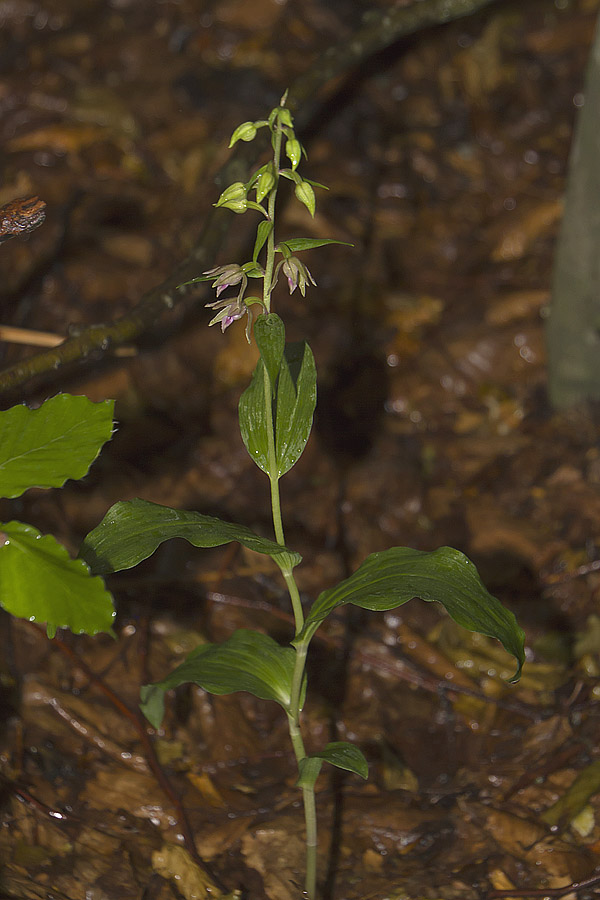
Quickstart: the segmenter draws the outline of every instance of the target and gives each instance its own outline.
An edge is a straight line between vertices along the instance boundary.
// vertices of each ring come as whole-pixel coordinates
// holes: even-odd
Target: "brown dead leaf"
[[[538,205],[532,209],[526,210],[521,213],[511,213],[511,218],[505,217],[507,227],[503,228],[500,239],[496,244],[492,252],[491,257],[494,262],[504,262],[509,260],[522,258],[538,238],[547,236],[553,233],[555,223],[560,220],[563,210],[563,199],[556,199]]]
[[[248,866],[257,870],[263,877],[266,895],[272,900],[297,900],[301,893],[303,874],[305,849],[299,817],[279,816],[275,822],[266,822],[244,836],[242,840],[242,849]]]
[[[538,314],[542,306],[549,302],[551,296],[547,290],[530,290],[513,292],[496,301],[486,314],[485,321],[491,325],[506,325],[526,319]]]
[[[152,854],[152,864],[154,871],[163,877],[174,882],[178,892],[187,900],[233,900],[240,897],[241,893],[237,891],[227,895],[223,894],[209,877],[192,859],[187,851],[182,847],[171,844],[164,844],[162,848]]]
[[[7,142],[6,147],[11,152],[39,150],[48,150],[61,153],[76,154],[91,144],[106,137],[106,130],[96,125],[80,124],[54,124],[28,132]]]
[[[474,554],[487,555],[504,551],[529,564],[535,572],[539,554],[539,529],[522,519],[503,519],[501,512],[493,501],[485,501],[480,496],[466,503],[466,515],[471,537],[471,549]]]

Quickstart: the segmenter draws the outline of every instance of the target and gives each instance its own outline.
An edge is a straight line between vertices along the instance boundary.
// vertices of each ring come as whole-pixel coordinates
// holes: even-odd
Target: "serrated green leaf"
[[[332,239],[321,239],[297,238],[279,242],[275,251],[282,252],[280,248],[284,245],[292,253],[315,248],[330,244],[335,244],[347,246],[354,246],[353,244]]]
[[[50,637],[59,628],[68,628],[75,633],[95,634],[99,632],[110,632],[115,615],[112,599],[101,578],[92,577],[86,563],[79,559],[72,559],[65,548],[50,535],[43,535],[31,526],[20,522],[13,521],[0,524],[0,603],[11,615],[46,624]]]
[[[297,781],[297,786],[302,787],[313,788],[319,774],[323,762],[327,762],[337,768],[352,772],[358,775],[364,779],[368,778],[368,764],[362,752],[354,745],[347,742],[330,742],[321,751],[311,754],[300,761],[299,766],[300,775]]]
[[[274,222],[263,220],[258,224],[256,238],[253,253],[253,260],[256,264],[260,251],[261,251],[274,227]]]
[[[282,647],[267,635],[243,629],[235,632],[228,640],[221,644],[207,644],[197,647],[184,662],[164,679],[156,684],[144,686],[142,697],[142,710],[153,726],[157,728],[162,720],[162,709],[160,694],[186,683],[194,683],[211,693],[219,695],[242,691],[248,692],[260,699],[276,701],[284,710],[289,711],[296,652],[291,647]]]
[[[312,351],[306,342],[287,344],[280,370],[277,388],[275,425],[276,435],[276,456],[279,476],[285,474],[296,463],[303,451],[310,435],[316,402],[316,369]]]
[[[30,487],[49,488],[62,486],[68,478],[78,479],[83,477],[112,433],[114,401],[94,403],[84,396],[60,394],[43,403],[38,409],[32,410],[23,405],[16,406],[0,413],[0,497],[16,498]]]
[[[524,633],[518,625],[514,615],[503,607],[484,587],[473,563],[461,552],[446,546],[430,552],[397,547],[368,556],[354,574],[334,587],[321,593],[313,605],[306,619],[303,631],[295,641],[310,638],[327,615],[338,606],[348,603],[367,609],[383,611],[395,608],[414,598],[441,603],[456,622],[467,629],[497,639],[517,661],[517,671],[511,682],[519,679],[524,659]]]
[[[183,538],[194,546],[206,548],[215,547],[236,540],[252,551],[269,555],[277,562],[280,555],[291,553],[296,565],[302,558],[276,543],[256,534],[249,528],[195,512],[170,508],[136,498],[132,501],[118,502],[111,507],[100,524],[87,535],[82,545],[79,555],[90,567],[93,573],[103,575],[133,567],[151,555],[161,543],[173,538]]]
[[[274,394],[285,346],[285,327],[280,317],[275,312],[264,315],[260,315],[256,320],[254,327],[254,336],[262,359],[266,367]]]

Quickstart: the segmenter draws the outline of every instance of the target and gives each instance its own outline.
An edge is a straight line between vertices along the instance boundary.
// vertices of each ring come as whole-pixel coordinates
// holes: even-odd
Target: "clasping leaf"
[[[507,610],[484,587],[473,563],[461,552],[448,547],[443,547],[431,552],[420,551],[402,547],[398,547],[370,555],[352,576],[320,594],[307,616],[303,630],[294,641],[295,645],[311,638],[319,625],[333,609],[345,603],[350,603],[366,609],[384,611],[400,606],[414,598],[441,603],[452,618],[464,628],[497,639],[517,661],[517,670],[510,682],[519,680],[524,659],[524,633],[518,625],[513,613]]]
[[[242,629],[235,632],[228,640],[221,644],[203,644],[192,651],[184,662],[160,682],[142,687],[141,694],[142,699],[141,710],[155,728],[160,726],[164,712],[164,693],[169,690],[185,683],[195,683],[210,693],[222,695],[244,690],[263,700],[272,700],[278,703],[285,711],[289,710],[296,652],[290,647],[282,647],[271,638],[261,633]]]
[[[79,557],[86,561],[94,574],[104,575],[133,567],[151,555],[162,542],[174,538],[183,538],[196,547],[211,548],[236,540],[250,550],[269,555],[279,564],[280,556],[283,566],[296,565],[301,561],[300,555],[288,550],[275,542],[257,535],[249,528],[191,511],[175,509],[139,499],[130,501],[118,502],[111,507],[100,524],[87,535],[80,550]]]

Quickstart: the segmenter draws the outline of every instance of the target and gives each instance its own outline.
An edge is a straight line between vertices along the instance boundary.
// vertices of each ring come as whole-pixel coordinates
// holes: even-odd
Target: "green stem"
[[[272,514],[275,537],[280,545],[285,546],[280,497],[273,410],[273,398],[271,382],[265,365],[264,370],[264,396],[268,446],[268,456]],[[289,734],[298,765],[306,756],[300,725],[300,703],[308,643],[302,643],[297,649],[291,688],[290,708],[288,714]],[[307,896],[313,900],[316,895],[317,853],[317,823],[314,787],[302,787],[306,834],[306,864],[305,889]],[[267,240],[265,273],[263,283],[263,300],[266,311],[270,313],[273,275],[275,268],[275,239],[273,227]],[[304,624],[304,619],[299,592],[291,567],[283,566],[282,572],[290,597],[294,615],[296,634],[300,633]],[[282,140],[282,131],[279,123],[274,132],[275,137],[273,158],[275,185],[269,195],[268,208],[269,221],[274,223]]]
[[[312,900],[316,897],[317,853],[317,820],[314,787],[303,787],[302,791],[305,821],[306,870],[305,875],[305,893]],[[306,757],[298,720],[298,716],[288,715],[288,724],[291,741],[298,764]]]
[[[265,273],[263,281],[263,301],[267,312],[271,311],[271,298],[273,274],[275,265],[275,234],[274,227],[271,231],[267,240],[266,250],[267,256],[266,260]],[[274,142],[273,161],[275,184],[269,195],[268,204],[268,221],[274,224],[275,218],[276,198],[278,189],[279,179],[279,170],[281,153],[282,135],[281,127],[278,125],[274,132],[275,141]]]

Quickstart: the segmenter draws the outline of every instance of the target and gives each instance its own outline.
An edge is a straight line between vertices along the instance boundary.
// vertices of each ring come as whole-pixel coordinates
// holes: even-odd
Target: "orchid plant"
[[[282,646],[266,634],[242,628],[223,643],[203,643],[192,651],[183,663],[159,682],[142,687],[142,710],[153,727],[161,727],[166,692],[188,682],[216,695],[244,691],[280,705],[287,720],[304,807],[306,840],[305,897],[317,897],[317,826],[315,784],[324,763],[367,778],[368,763],[358,746],[338,741],[309,752],[303,743],[302,712],[307,696],[306,658],[315,632],[330,613],[345,604],[384,612],[415,598],[439,602],[459,625],[498,639],[517,661],[516,682],[524,660],[524,635],[513,615],[486,591],[472,562],[459,551],[444,546],[430,553],[398,546],[370,555],[350,577],[324,590],[305,610],[294,573],[302,557],[285,543],[280,500],[280,480],[299,459],[309,438],[316,402],[316,371],[313,355],[306,341],[286,344],[284,322],[272,309],[275,286],[284,277],[291,295],[297,290],[303,296],[316,281],[297,254],[339,241],[303,237],[280,240],[275,233],[277,202],[282,179],[293,183],[295,196],[314,217],[316,184],[298,173],[304,151],[295,134],[293,120],[284,96],[266,119],[242,124],[233,132],[230,148],[238,141],[252,141],[264,129],[270,138],[272,157],[244,182],[236,182],[225,189],[215,205],[242,214],[252,210],[260,216],[251,261],[217,266],[192,281],[211,281],[217,298],[207,305],[215,312],[210,324],[220,324],[223,331],[246,316],[246,338],[255,340],[260,355],[250,383],[239,401],[239,422],[242,438],[252,460],[269,479],[274,539],[257,534],[246,527],[195,512],[173,509],[140,500],[117,503],[85,540],[80,554],[95,575],[104,575],[133,566],[150,555],[166,539],[180,537],[199,547],[215,547],[235,540],[250,550],[270,556],[281,572],[293,611],[294,632],[288,645]],[[262,290],[255,293],[248,290],[250,282],[262,282]],[[224,297],[231,287],[237,294]]]

